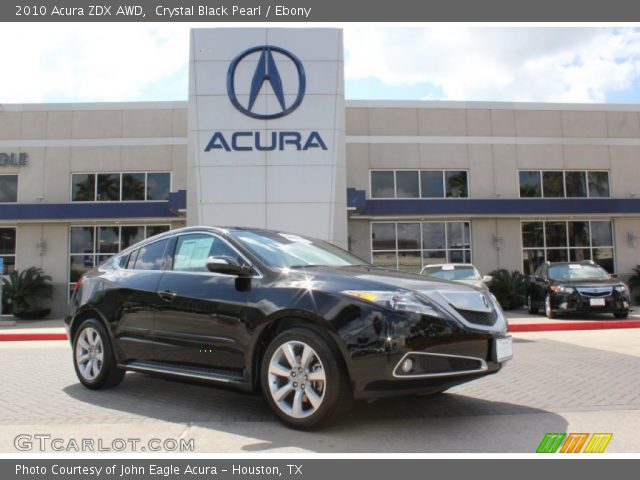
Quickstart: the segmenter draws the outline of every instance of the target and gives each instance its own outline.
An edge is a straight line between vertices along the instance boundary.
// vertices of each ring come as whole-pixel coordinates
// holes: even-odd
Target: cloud
[[[373,79],[377,81],[376,95],[383,99],[386,89],[410,87],[411,95],[431,99],[578,102],[604,102],[612,93],[629,91],[640,78],[640,33],[634,29],[618,29],[563,27],[546,28],[480,27],[363,27],[346,25],[344,29],[345,43],[345,75],[347,81]],[[189,28],[200,24],[84,24],[44,23],[40,24],[4,24],[0,30],[0,42],[2,48],[3,73],[0,77],[0,103],[164,100],[187,100]]]
[[[444,27],[422,28],[385,28],[358,27],[345,29],[345,79],[375,78],[391,86],[412,86],[423,84],[438,88],[443,94],[443,99],[458,100],[548,101],[555,102],[605,102],[609,92],[629,89],[640,76],[640,33],[633,29],[615,29],[564,27],[548,28],[458,28]]]
[[[44,23],[40,24],[4,24],[0,31],[0,42],[2,48],[3,73],[0,77],[0,103],[69,101],[121,101],[145,99],[146,91],[163,79],[180,76],[179,84],[184,86],[176,99],[176,92],[167,92],[168,100],[187,100],[188,49],[189,45],[188,28],[181,25],[101,24],[84,24]]]

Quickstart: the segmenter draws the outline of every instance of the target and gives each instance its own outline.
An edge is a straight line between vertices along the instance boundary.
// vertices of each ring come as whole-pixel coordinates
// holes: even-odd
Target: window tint
[[[520,193],[520,197],[541,197],[541,186],[540,171],[519,171]]]
[[[147,173],[147,200],[168,200],[170,189],[170,173]]]
[[[566,197],[587,197],[586,177],[585,172],[565,172]]]
[[[133,269],[139,252],[139,250],[134,250],[129,256],[129,258],[126,267],[128,269]]]
[[[210,256],[229,256],[241,262],[241,259],[236,251],[220,238],[211,235],[201,234],[193,234],[180,236],[177,242],[173,267],[173,271],[182,271],[207,272],[207,261]]]
[[[373,171],[371,174],[371,198],[391,198],[395,197],[394,180],[394,171]]]
[[[609,189],[608,172],[588,172],[588,177],[589,197],[609,197],[610,195]]]
[[[122,173],[122,201],[141,201],[145,200],[145,173]]]
[[[97,174],[97,201],[120,201],[120,174],[116,173],[110,173],[108,174]]]
[[[0,203],[10,203],[17,202],[17,193],[18,175],[0,175]]]
[[[542,173],[543,185],[543,196],[553,198],[556,197],[564,197],[563,172],[559,171],[546,171]]]
[[[419,187],[419,171],[396,171],[396,194],[397,198],[417,198],[420,196]]]
[[[467,175],[466,171],[445,171],[446,197],[460,198],[464,198],[468,197]]]
[[[134,267],[137,270],[159,270],[163,269],[165,263],[164,252],[168,240],[164,239],[144,246],[140,248]]]
[[[444,197],[443,182],[443,171],[420,171],[421,187],[421,196],[424,198],[440,198]]]
[[[95,174],[72,174],[72,201],[95,201]]]

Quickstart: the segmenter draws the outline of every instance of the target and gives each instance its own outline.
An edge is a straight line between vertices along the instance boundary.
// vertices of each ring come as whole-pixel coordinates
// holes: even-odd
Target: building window
[[[426,265],[438,263],[466,263],[471,262],[471,247],[470,222],[371,222],[371,240],[372,264],[382,267],[418,273]]]
[[[614,273],[614,248],[612,228],[612,222],[607,220],[554,221],[522,221],[523,271],[527,274],[532,274],[543,261],[555,262],[592,260],[600,265],[610,273]]]
[[[170,225],[128,225],[124,226],[104,225],[96,226],[70,226],[69,282],[72,287],[82,275],[95,266],[101,264],[122,250],[144,239],[170,230]]]
[[[609,173],[605,171],[542,171],[535,170],[531,171],[519,171],[520,197],[525,198],[565,198],[610,197],[609,180]]]
[[[0,256],[3,260],[3,270],[0,274],[6,275],[15,270],[16,250],[16,229],[11,227],[0,227]]]
[[[0,175],[0,203],[13,203],[17,202],[18,175]]]
[[[468,172],[463,170],[374,170],[371,173],[371,198],[399,199],[404,198],[468,198]]]
[[[71,202],[107,202],[130,201],[168,201],[171,185],[171,174],[167,172],[133,172],[119,173],[82,173],[72,174],[71,185]]]

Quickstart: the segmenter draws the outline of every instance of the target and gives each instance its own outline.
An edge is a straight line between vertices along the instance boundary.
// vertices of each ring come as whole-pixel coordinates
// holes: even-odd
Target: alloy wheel
[[[100,335],[97,330],[91,327],[87,327],[80,332],[76,347],[75,356],[79,372],[86,381],[94,381],[98,376],[103,368],[104,360],[104,346]]]
[[[274,402],[282,412],[291,417],[299,419],[307,417],[315,413],[321,407],[326,391],[326,376],[324,367],[316,351],[304,342],[298,341],[289,341],[279,346],[270,359],[268,374],[270,393]]]

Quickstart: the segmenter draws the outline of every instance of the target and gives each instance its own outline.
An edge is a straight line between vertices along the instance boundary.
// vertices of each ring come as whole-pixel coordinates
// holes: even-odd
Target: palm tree
[[[15,270],[10,273],[7,278],[3,278],[3,293],[14,315],[19,316],[24,313],[33,312],[40,309],[41,302],[52,297],[55,288],[51,284],[51,276],[45,275],[42,269],[35,267],[31,267],[21,271]]]

